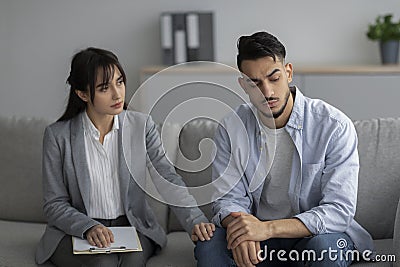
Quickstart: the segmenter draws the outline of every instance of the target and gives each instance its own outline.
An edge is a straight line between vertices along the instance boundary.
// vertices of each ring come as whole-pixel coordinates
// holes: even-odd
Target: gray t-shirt
[[[293,141],[285,128],[275,129],[271,129],[263,125],[264,131],[266,135],[267,162],[266,163],[268,167],[273,162],[270,170],[265,180],[259,206],[256,217],[262,220],[274,220],[278,219],[291,218],[294,214],[290,204],[288,193],[291,172],[293,152],[295,148]]]

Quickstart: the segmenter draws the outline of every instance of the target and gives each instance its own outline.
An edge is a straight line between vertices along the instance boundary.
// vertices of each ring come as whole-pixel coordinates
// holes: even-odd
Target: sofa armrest
[[[395,221],[394,229],[393,244],[393,249],[396,259],[396,261],[393,266],[396,267],[400,267],[400,199],[399,199]]]

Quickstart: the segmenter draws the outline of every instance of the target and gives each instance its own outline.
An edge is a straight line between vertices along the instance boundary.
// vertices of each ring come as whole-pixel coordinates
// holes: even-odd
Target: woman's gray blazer
[[[37,249],[36,256],[37,263],[42,264],[51,257],[62,238],[66,234],[83,238],[85,231],[99,223],[86,215],[89,202],[90,183],[88,166],[85,153],[84,132],[82,124],[82,113],[70,120],[54,123],[46,128],[43,141],[43,181],[44,211],[48,224]],[[119,168],[120,187],[125,213],[129,221],[137,230],[153,240],[162,247],[166,245],[166,235],[145,199],[145,193],[132,178],[132,174],[140,185],[145,180],[147,166],[152,176],[158,173],[167,180],[178,185],[184,185],[181,177],[176,174],[174,168],[165,157],[158,132],[150,116],[135,111],[123,111],[119,116],[119,149],[120,153]],[[202,212],[197,207],[191,208],[172,208],[186,231],[190,232],[195,223],[209,222]],[[192,206],[195,201],[187,192],[187,190],[183,189],[175,195]],[[128,165],[123,153],[123,148],[129,159]]]

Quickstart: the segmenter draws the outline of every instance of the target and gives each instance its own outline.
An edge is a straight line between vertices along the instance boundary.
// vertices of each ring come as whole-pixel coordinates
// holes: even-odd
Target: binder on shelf
[[[214,61],[214,50],[213,17],[213,13],[209,12],[189,12],[186,16],[187,43],[188,61]]]
[[[162,53],[162,61],[164,65],[170,65],[182,63],[189,61],[214,61],[214,41],[213,18],[213,13],[209,12],[185,12],[187,13],[162,12],[160,19],[161,45]]]
[[[172,17],[173,19],[173,32],[174,40],[173,38],[174,54],[174,64],[177,64],[182,63],[187,61],[186,37],[186,31],[185,14],[183,13],[174,13]]]
[[[199,17],[197,13],[188,13],[186,16],[186,20],[187,40],[187,53],[188,61],[193,61],[198,60],[198,56],[200,47],[200,35],[199,31],[200,31],[199,21]]]
[[[136,227],[130,226],[132,227],[108,227],[113,232],[114,238],[114,243],[112,243],[110,247],[103,248],[93,247],[86,239],[82,239],[78,237],[72,237],[73,254],[91,254],[106,253],[127,252],[142,251],[141,244],[136,231]]]
[[[200,24],[199,32],[200,48],[198,58],[197,60],[209,61],[213,61],[215,60],[214,55],[214,42],[213,19],[213,14],[211,13],[200,13],[199,16],[199,26]]]
[[[170,65],[174,64],[173,43],[173,29],[172,14],[170,13],[162,13],[160,19],[160,27],[161,39],[162,59],[162,63],[165,65]]]

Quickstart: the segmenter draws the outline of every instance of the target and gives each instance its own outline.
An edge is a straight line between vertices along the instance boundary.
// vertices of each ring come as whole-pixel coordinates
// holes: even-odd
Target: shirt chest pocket
[[[322,163],[311,164],[303,163],[302,168],[302,176],[301,195],[310,197],[310,194],[316,195],[314,194],[320,195],[321,193],[321,179],[324,165],[323,161]]]

